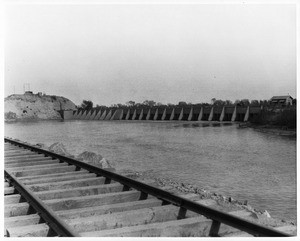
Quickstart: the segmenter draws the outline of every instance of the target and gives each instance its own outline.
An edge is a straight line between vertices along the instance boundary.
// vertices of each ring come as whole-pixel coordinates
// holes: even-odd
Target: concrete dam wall
[[[138,107],[118,108],[114,107],[110,108],[94,109],[89,110],[63,111],[63,119],[69,120],[73,119],[78,120],[134,120],[173,121],[233,121],[244,122],[252,119],[260,114],[261,110],[261,106],[188,106],[180,107]]]

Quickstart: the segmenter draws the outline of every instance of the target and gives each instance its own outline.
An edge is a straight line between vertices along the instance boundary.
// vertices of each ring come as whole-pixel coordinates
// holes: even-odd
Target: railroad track
[[[246,219],[248,215],[243,212],[235,213],[226,213],[211,207],[209,201],[200,199],[197,195],[192,194],[180,196],[156,187],[150,182],[140,182],[108,170],[102,169],[86,163],[64,156],[9,138],[5,138],[4,150],[5,160],[5,184],[4,192],[5,216],[4,223],[6,236],[11,237],[36,236],[36,237],[57,236],[73,237],[78,236],[88,237],[121,236],[168,236],[195,236],[199,237],[208,236],[266,236],[273,237],[290,236],[284,232],[258,225]]]

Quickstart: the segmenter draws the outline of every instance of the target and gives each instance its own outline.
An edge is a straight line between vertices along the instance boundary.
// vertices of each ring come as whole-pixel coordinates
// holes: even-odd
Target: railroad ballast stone
[[[109,161],[104,158],[103,158],[101,154],[97,154],[93,152],[87,151],[82,152],[82,153],[75,157],[68,152],[63,144],[64,143],[56,142],[49,147],[48,150],[64,156],[71,157],[83,162],[88,163],[95,166],[106,169],[109,168],[114,168],[115,164],[111,161]],[[44,149],[47,149],[45,145],[43,145]],[[39,145],[42,145],[40,142]]]
[[[57,143],[53,143],[49,148],[49,151],[56,153],[60,155],[69,156],[73,156],[69,153],[68,153],[65,147],[62,143],[58,142],[55,142]]]
[[[99,154],[97,154],[93,152],[88,151],[84,151],[76,157],[77,160],[88,163],[101,168],[114,168],[114,165],[111,163],[113,162],[109,162]]]

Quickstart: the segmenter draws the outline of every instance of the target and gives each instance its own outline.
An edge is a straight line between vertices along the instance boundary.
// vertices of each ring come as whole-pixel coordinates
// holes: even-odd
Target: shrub
[[[16,113],[9,111],[10,112],[6,112],[5,115],[5,120],[12,120],[17,118],[17,117]]]

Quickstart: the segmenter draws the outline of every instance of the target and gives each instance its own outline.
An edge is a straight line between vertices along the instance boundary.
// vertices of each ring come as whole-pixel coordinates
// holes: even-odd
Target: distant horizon
[[[204,104],[206,103],[211,104],[212,98],[208,101],[197,102],[194,102],[183,100],[180,101],[176,103],[169,102],[167,103],[162,103],[153,99],[147,99],[140,102],[133,100],[129,100],[124,103],[113,103],[109,105],[108,105],[97,103],[87,98],[86,99],[82,99],[80,103],[76,103],[71,99],[67,97],[62,95],[50,94],[39,91],[35,92],[30,90],[26,90],[25,92],[21,93],[10,94],[5,97],[6,98],[12,95],[23,95],[28,91],[32,92],[32,94],[36,95],[40,92],[48,96],[57,96],[66,98],[73,102],[76,106],[80,106],[83,102],[84,100],[93,102],[93,107],[96,107],[96,105],[110,107],[113,105],[119,105],[117,104],[127,105],[127,102],[132,101],[134,101],[136,105],[137,104],[143,104],[143,102],[147,100],[156,102],[156,104],[163,105],[167,105],[171,104],[173,105],[177,105],[181,102],[186,102],[187,105],[191,105]],[[296,99],[297,98],[292,96],[288,94],[286,95],[274,95],[269,98],[259,99],[239,98],[241,99],[226,99],[214,98],[217,100],[228,101],[228,100],[232,102],[233,103],[238,100],[240,101],[245,100],[249,100],[249,102],[254,101],[268,101],[274,96],[290,96],[294,99]]]
[[[42,92],[65,97],[79,104],[85,99],[101,105],[109,106],[113,104],[124,103],[131,100],[138,102],[152,100],[166,104],[182,101],[195,103],[210,102],[212,98],[234,101],[238,99],[263,100],[279,95],[291,95],[294,99],[296,95],[297,65],[296,60],[296,4],[117,4],[48,5],[30,4],[7,4],[5,12],[5,75],[4,92],[6,96],[23,91],[24,84],[30,84],[30,90],[34,92]]]

